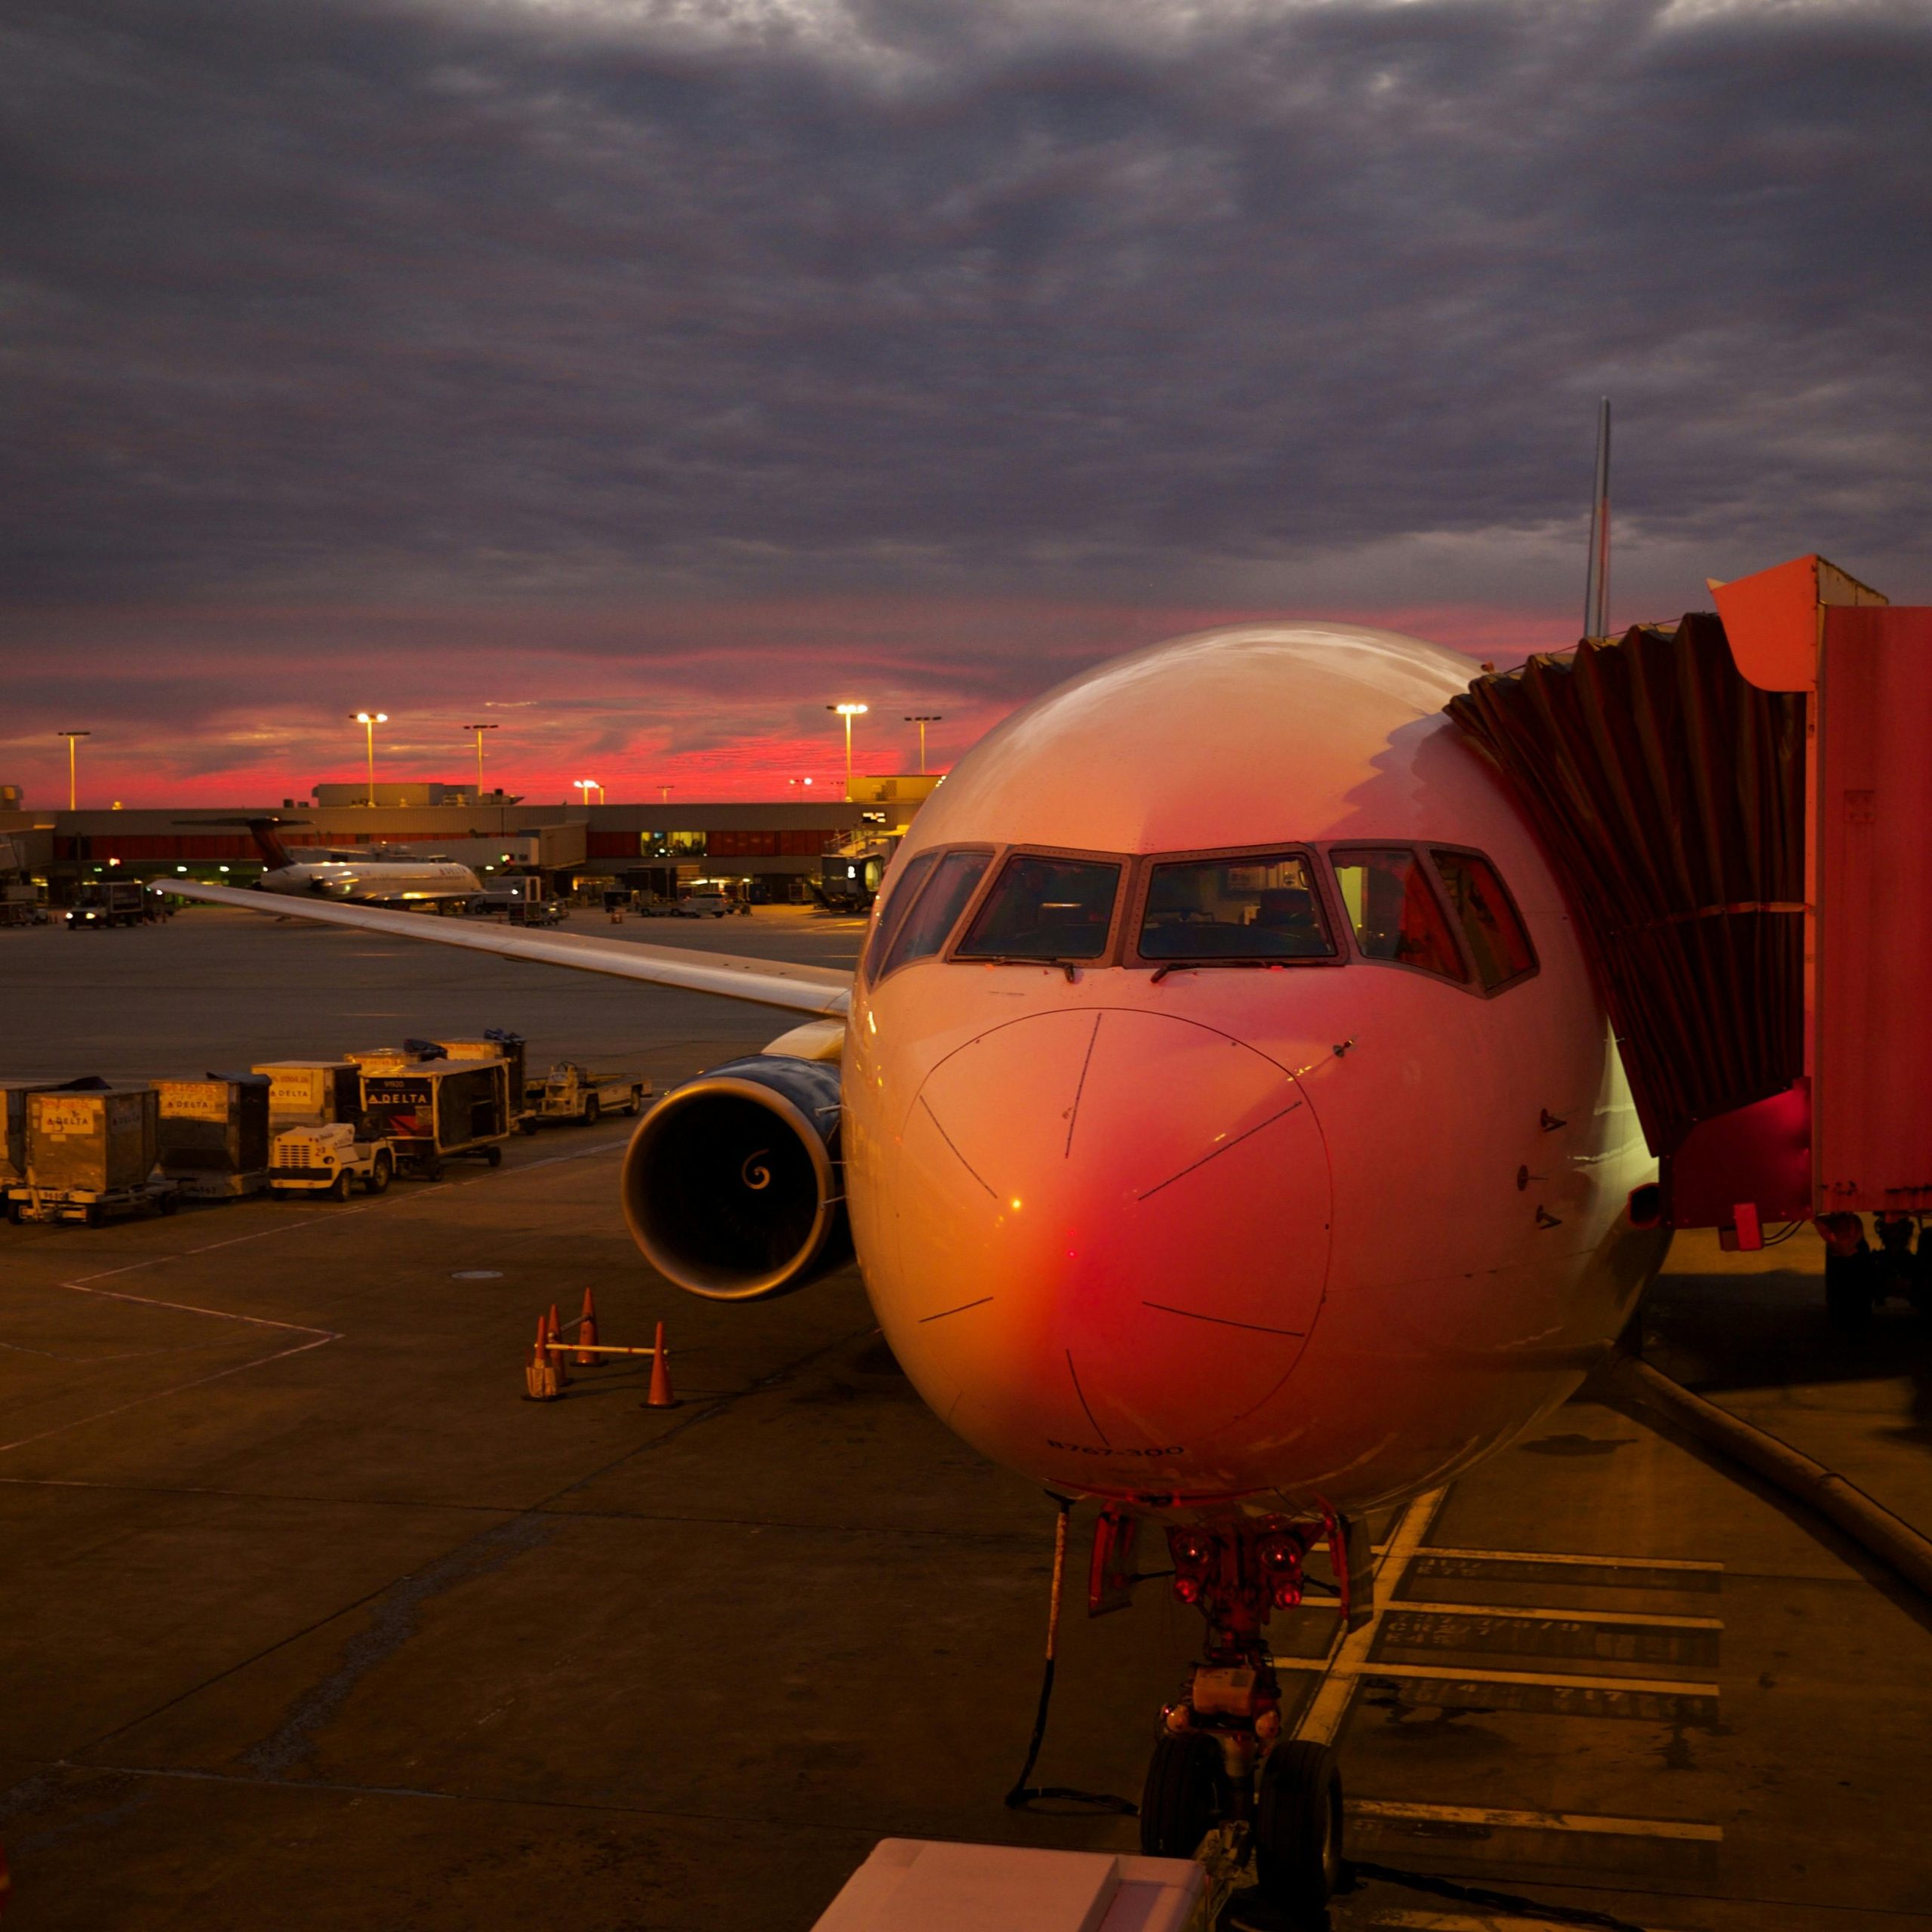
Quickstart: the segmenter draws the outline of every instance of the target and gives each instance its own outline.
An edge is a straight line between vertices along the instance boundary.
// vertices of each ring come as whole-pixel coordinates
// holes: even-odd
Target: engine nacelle
[[[750,1301],[790,1292],[845,1262],[852,1254],[838,1148],[841,1106],[839,1069],[825,1062],[761,1054],[729,1061],[666,1094],[641,1122],[626,1153],[621,1186],[626,1218],[637,1244],[657,1270],[688,1291],[712,1300]]]

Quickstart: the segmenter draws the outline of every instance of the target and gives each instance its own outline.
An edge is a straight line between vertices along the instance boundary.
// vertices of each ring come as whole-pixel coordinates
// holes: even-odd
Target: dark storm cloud
[[[11,430],[0,452],[9,594],[44,603],[138,596],[747,594],[782,589],[1112,593],[1152,582],[1210,597],[1331,581],[1337,558],[1411,596],[1432,568],[1460,595],[1506,595],[1509,571],[1574,572],[1595,395],[1619,398],[1619,509],[1659,546],[1690,546],[1722,574],[1813,546],[1924,587],[1927,136],[1932,30],[1921,8],[1542,4],[1168,7],[881,0],[837,10],[186,0],[75,0],[15,13],[0,39],[8,137],[0,285]]]

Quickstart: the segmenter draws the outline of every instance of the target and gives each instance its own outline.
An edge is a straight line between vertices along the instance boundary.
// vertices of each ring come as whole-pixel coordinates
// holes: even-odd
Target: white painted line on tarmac
[[[1354,1631],[1342,1631],[1327,1658],[1314,1661],[1309,1667],[1327,1672],[1324,1681],[1296,1723],[1294,1737],[1327,1746],[1334,1744],[1358,1686],[1358,1678],[1380,1629],[1380,1615],[1369,1618]],[[1374,1563],[1378,1583],[1384,1573],[1398,1579],[1425,1538],[1448,1492],[1446,1486],[1418,1497],[1407,1506],[1395,1531]]]
[[[1537,1809],[1512,1809],[1447,1805],[1370,1798],[1349,1798],[1346,1805],[1351,1817],[1393,1823],[1429,1823],[1512,1829],[1527,1829],[1715,1844],[1723,1842],[1721,1827],[1697,1822],[1567,1813]]]
[[[1721,1632],[1724,1626],[1721,1620],[1706,1617],[1666,1615],[1619,1611],[1589,1611],[1405,1600],[1390,1602],[1382,1607],[1385,1613],[1535,1621],[1552,1620],[1618,1626]]]

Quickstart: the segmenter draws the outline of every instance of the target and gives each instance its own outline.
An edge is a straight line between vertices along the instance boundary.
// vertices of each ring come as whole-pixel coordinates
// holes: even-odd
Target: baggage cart
[[[16,1185],[25,1186],[27,1177],[26,1151],[28,1097],[33,1093],[51,1090],[61,1084],[53,1081],[11,1080],[0,1082],[0,1115],[4,1116],[4,1126],[0,1128],[0,1190]]]
[[[158,1157],[161,1171],[185,1196],[201,1199],[237,1198],[259,1192],[268,1184],[271,1077],[252,1072],[230,1075],[210,1073],[200,1078],[163,1078],[154,1082],[158,1102]]]
[[[445,1158],[459,1155],[480,1158],[493,1168],[500,1164],[503,1145],[514,1127],[507,1061],[501,1058],[460,1062],[442,1058],[365,1069],[361,1079],[365,1131],[390,1142],[398,1171],[438,1180]]]
[[[8,1189],[8,1214],[14,1221],[76,1220],[97,1226],[110,1216],[154,1207],[171,1213],[177,1193],[174,1183],[155,1174],[157,1139],[157,1095],[151,1085],[88,1081],[31,1092],[26,1096],[26,1183]]]

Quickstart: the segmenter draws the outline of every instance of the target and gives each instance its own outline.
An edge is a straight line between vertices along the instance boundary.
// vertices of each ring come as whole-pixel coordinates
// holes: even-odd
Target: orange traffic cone
[[[526,1371],[526,1398],[540,1401],[554,1399],[561,1391],[558,1388],[551,1355],[545,1345],[548,1339],[548,1321],[546,1317],[539,1315],[536,1339]]]
[[[584,1294],[583,1309],[577,1329],[577,1349],[576,1360],[579,1366],[594,1365],[598,1358],[592,1350],[598,1339],[592,1291],[587,1286]]]
[[[672,1390],[663,1322],[660,1320],[656,1324],[653,1364],[646,1406],[655,1408],[666,1408],[678,1405]]]
[[[566,1369],[566,1356],[560,1348],[546,1349],[546,1355],[555,1369],[559,1388],[567,1385],[569,1379]],[[546,1340],[553,1345],[561,1342],[561,1324],[557,1306],[553,1303],[548,1312]]]

